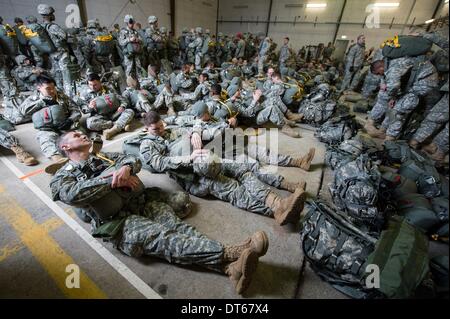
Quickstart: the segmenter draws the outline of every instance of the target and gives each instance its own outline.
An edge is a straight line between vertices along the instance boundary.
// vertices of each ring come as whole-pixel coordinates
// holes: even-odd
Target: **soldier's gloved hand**
[[[123,166],[118,170],[112,173],[112,177],[113,177],[111,185],[111,188],[123,187],[127,187],[125,186],[128,185],[128,180],[130,179],[131,173],[131,167],[127,166]]]

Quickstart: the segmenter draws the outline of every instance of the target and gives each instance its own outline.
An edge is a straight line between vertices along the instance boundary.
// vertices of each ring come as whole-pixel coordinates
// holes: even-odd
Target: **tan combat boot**
[[[294,193],[296,189],[301,188],[305,190],[306,188],[306,183],[305,181],[301,181],[297,183],[294,183],[286,181],[286,179],[282,179],[284,180],[281,183],[280,188],[288,191],[292,193]]]
[[[289,110],[288,110],[285,115],[288,120],[296,122],[300,122],[303,118],[304,116],[302,114],[298,114],[294,113]]]
[[[375,129],[375,130],[370,132],[368,131],[367,130],[368,135],[374,138],[385,139],[386,137],[386,129],[381,127],[379,128],[381,129]]]
[[[115,125],[112,128],[104,130],[103,133],[105,139],[107,140],[111,140],[112,138],[113,137],[122,131],[122,129],[121,129]]]
[[[432,154],[431,154],[430,158],[436,162],[440,164],[445,160],[445,158],[446,154],[438,149],[437,150],[437,151]]]
[[[48,174],[53,175],[70,160],[67,158],[61,158],[61,159],[50,164],[45,167],[44,171]]]
[[[58,154],[56,155],[51,156],[51,160],[56,163],[57,162],[61,161],[61,160],[65,158],[61,155]]]
[[[294,223],[298,221],[301,213],[303,209],[306,196],[304,189],[298,187],[293,194],[288,197],[283,199],[277,194],[273,192],[269,193],[266,199],[266,205],[271,208],[274,213],[274,217],[278,224],[282,226],[290,222]]]
[[[293,138],[299,138],[301,137],[299,133],[300,132],[295,131],[290,125],[286,124],[281,128],[281,132],[284,134]]]
[[[242,294],[250,285],[253,275],[256,271],[258,263],[258,256],[256,252],[249,248],[246,248],[240,255],[238,259],[225,267],[225,272],[229,277],[235,287],[235,289],[238,294]]]
[[[310,148],[308,154],[300,158],[293,158],[289,164],[294,167],[298,167],[306,171],[309,171],[311,164],[312,160],[314,159],[315,153],[315,148]]]
[[[256,253],[258,257],[262,257],[266,254],[268,249],[269,243],[267,235],[264,231],[258,231],[248,238],[240,245],[229,246],[225,246],[224,251],[224,260],[229,261],[236,261],[241,255],[244,250],[250,249]]]
[[[19,163],[23,163],[28,166],[33,166],[38,164],[38,161],[30,154],[24,150],[22,146],[14,146],[10,149],[14,152]]]
[[[125,132],[129,132],[133,131],[133,128],[131,124],[127,124],[126,126],[125,124],[124,130]]]
[[[376,135],[379,134],[379,130],[376,128],[375,123],[372,119],[369,119],[366,123],[364,127],[365,130],[370,136],[375,137],[372,135]]]

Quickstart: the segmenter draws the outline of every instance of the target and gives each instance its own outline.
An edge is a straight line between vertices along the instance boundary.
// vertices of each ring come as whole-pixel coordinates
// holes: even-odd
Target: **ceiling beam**
[[[268,12],[268,15],[266,29],[266,37],[268,36],[269,32],[270,23],[272,11],[273,0],[270,0]]]
[[[339,32],[340,27],[342,20],[343,15],[346,7],[347,1],[348,0],[344,0],[340,14],[338,19],[336,28],[335,33],[333,38],[333,42],[334,44],[336,40]]]
[[[435,19],[438,12],[441,6],[444,2],[444,0],[439,0],[436,7],[432,17],[432,19]],[[427,32],[430,31],[432,24],[433,23],[429,23],[427,28]]]

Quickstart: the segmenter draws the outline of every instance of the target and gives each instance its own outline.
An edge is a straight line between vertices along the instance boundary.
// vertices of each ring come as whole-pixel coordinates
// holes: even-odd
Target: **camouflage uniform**
[[[189,44],[189,48],[190,48],[194,51],[195,55],[195,67],[197,70],[201,70],[202,66],[202,61],[203,55],[202,50],[203,46],[203,42],[204,40],[201,34],[202,30],[198,27],[196,31],[197,34],[194,40],[194,41]]]
[[[144,139],[140,147],[140,151],[142,162],[154,171],[161,173],[166,172],[180,184],[186,191],[195,196],[202,197],[211,195],[221,200],[228,202],[234,206],[255,213],[272,216],[274,212],[265,204],[265,200],[270,191],[269,187],[258,179],[257,175],[243,167],[241,163],[225,163],[222,168],[222,173],[219,173],[216,177],[212,178],[195,174],[192,169],[192,164],[183,157],[172,156],[176,151],[171,150],[171,144],[177,141],[170,139],[170,133],[167,132],[163,137],[152,137]]]
[[[448,91],[437,104],[427,113],[425,118],[422,122],[419,128],[415,133],[412,139],[420,143],[424,143],[426,140],[435,135],[443,128],[445,124],[448,124],[449,118],[449,112],[448,107],[449,103],[448,96]],[[447,92],[448,90],[448,82],[447,84]]]
[[[119,213],[104,220],[95,215],[93,219],[93,236],[109,238],[120,251],[132,257],[140,257],[144,255],[162,258],[172,263],[185,264],[195,264],[220,271],[223,262],[224,248],[222,244],[212,240],[201,234],[193,227],[185,223],[176,216],[173,208],[159,199],[152,198],[147,200],[146,192],[134,192],[125,199]],[[53,201],[59,200],[69,205],[82,208],[93,214],[90,209],[91,204],[112,192],[111,186],[112,178],[106,178],[98,176],[109,167],[109,163],[92,156],[88,160],[78,163],[70,161],[54,175],[50,183]],[[141,168],[141,162],[134,157],[115,153],[107,153],[106,157],[116,162],[116,167],[128,165],[132,168],[132,174],[137,174]]]
[[[270,122],[279,127],[286,125],[286,120],[285,115],[288,110],[287,106],[283,103],[282,98],[285,90],[282,84],[274,84],[270,80],[270,82],[265,83],[266,89],[269,84],[271,84],[270,88],[265,92],[266,98],[262,104],[263,108],[257,115],[256,120],[256,124],[261,125]]]
[[[163,43],[163,39],[161,34],[159,30],[155,28],[155,24],[151,23],[149,26],[145,31],[146,40],[148,56],[150,65],[160,65],[160,61],[161,57],[160,52],[162,48]]]
[[[11,97],[15,95],[17,90],[11,78],[10,74],[10,70],[8,64],[8,60],[7,56],[2,53],[0,47],[0,92],[3,96],[4,97]]]
[[[285,70],[286,68],[286,63],[287,61],[290,57],[290,51],[289,46],[285,44],[280,48],[279,61],[280,71],[281,69]],[[281,74],[284,75],[286,74]]]
[[[445,126],[441,131],[433,140],[433,141],[437,146],[439,151],[440,151],[445,154],[448,154],[449,150],[449,122],[447,122]]]
[[[76,104],[65,94],[58,92],[56,101],[49,97],[45,97],[38,93],[27,98],[21,105],[21,109],[26,111],[24,112],[25,118],[31,118],[32,114],[47,106],[58,104],[62,108],[63,108],[68,120],[72,123],[70,129],[76,127],[77,127],[79,119],[81,118],[81,114]],[[57,144],[57,140],[61,133],[68,130],[69,128],[62,130],[54,128],[53,129],[47,128],[45,129],[40,129],[36,135],[37,140],[44,155],[48,158],[50,158],[55,155],[60,155]]]
[[[391,137],[398,138],[401,133],[403,128],[407,121],[409,116],[418,106],[420,97],[427,95],[432,90],[438,86],[438,74],[431,62],[427,61],[425,56],[421,56],[414,58],[403,58],[395,59],[389,67],[386,75],[387,93],[390,98],[396,100],[394,108],[388,110],[388,114],[381,125],[386,129],[386,135]],[[415,75],[410,75],[416,77],[412,80],[407,78],[408,84],[405,92],[401,92],[402,78],[409,70],[418,67]]]
[[[362,96],[366,99],[374,95],[379,87],[381,82],[382,76],[373,74],[370,70],[365,78],[364,83],[362,89]]]
[[[140,73],[140,71],[142,68],[139,54],[129,52],[125,52],[125,47],[126,48],[128,44],[132,42],[131,40],[133,37],[136,38],[140,45],[142,45],[142,40],[138,32],[133,29],[129,29],[128,26],[126,28],[122,28],[120,32],[119,37],[118,44],[122,47],[123,55],[123,62],[127,76],[131,76],[138,80]]]
[[[194,102],[200,100],[202,100],[209,95],[209,90],[211,86],[211,84],[207,81],[198,84],[194,91],[195,92],[183,94],[182,95],[183,100],[188,101]]]
[[[90,117],[86,121],[86,125],[89,130],[98,131],[109,129],[115,125],[120,129],[123,130],[127,124],[131,123],[135,115],[133,110],[128,107],[128,103],[123,97],[116,93],[113,88],[104,85],[100,91],[96,92],[92,90],[87,86],[83,86],[80,90],[80,95],[75,100],[84,113],[91,113]],[[91,101],[96,98],[109,93],[115,93],[121,104],[120,106],[126,110],[119,114],[113,114],[112,116],[96,114],[95,111],[88,106]]]
[[[20,145],[18,140],[17,138],[7,131],[0,128],[0,146],[1,146],[7,149],[11,149],[12,147]]]
[[[130,107],[134,109],[137,114],[146,113],[150,111],[154,110],[154,108],[151,104],[155,100],[151,93],[147,91],[139,90],[131,87],[127,87],[122,94],[122,96]],[[137,96],[139,96],[139,98],[136,102]]]
[[[37,69],[32,65],[26,65],[23,61],[27,58],[24,56],[18,56],[17,58],[16,56],[16,61],[19,65],[13,69],[12,73],[18,82],[23,84],[24,89],[28,91],[34,90],[35,86],[35,83],[37,76],[33,71]]]
[[[269,50],[271,45],[267,38],[261,44],[259,49],[258,60],[258,72],[259,74],[263,74],[264,72],[264,64],[265,64],[268,57]]]
[[[236,46],[236,50],[234,56],[234,57],[238,59],[240,58],[244,59],[245,58],[245,54],[246,44],[245,40],[241,39],[239,39]]]
[[[349,87],[351,88],[356,86],[353,80],[355,75],[360,69],[363,65],[365,58],[365,46],[358,44],[356,44],[350,48],[346,58],[345,73],[343,82],[341,87],[341,91],[345,90]]]

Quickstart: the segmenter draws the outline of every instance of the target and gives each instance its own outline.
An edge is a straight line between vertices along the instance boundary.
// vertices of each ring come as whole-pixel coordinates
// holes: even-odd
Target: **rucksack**
[[[7,55],[13,58],[18,54],[18,43],[16,35],[16,33],[8,24],[4,25],[0,25],[0,46],[3,52]]]
[[[108,56],[113,53],[113,51],[115,47],[114,39],[113,39],[112,35],[107,32],[98,32],[93,40],[94,44],[94,50],[96,55],[101,56]]]
[[[417,158],[405,161],[400,167],[399,174],[408,178],[415,181],[418,187],[418,192],[424,195],[428,198],[431,198],[440,196],[442,191],[441,178],[438,172],[433,164],[429,163],[425,160],[422,161]]]
[[[382,228],[384,220],[383,212],[379,211],[377,207],[381,176],[377,166],[370,160],[367,154],[361,154],[356,160],[347,163],[338,167],[334,173],[334,178],[329,187],[333,202],[337,207],[345,212],[356,225],[363,226],[373,230]]]
[[[0,129],[10,132],[15,130],[14,126],[8,120],[4,119],[2,115],[0,113]]]
[[[388,228],[382,232],[374,250],[367,259],[367,264],[376,266],[379,270],[379,278],[378,282],[380,287],[378,291],[388,298],[408,298],[413,296],[416,290],[424,280],[429,273],[428,240],[423,233],[400,217],[394,217],[389,220]]]
[[[336,109],[336,102],[331,100],[327,100],[323,101],[313,102],[307,99],[306,99],[301,102],[298,112],[299,114],[303,114],[304,116],[303,120],[308,123],[315,125],[319,125],[322,124],[328,120],[333,116]]]
[[[414,57],[424,55],[432,49],[433,42],[429,40],[422,37],[403,35],[398,35],[393,38],[386,40],[382,45],[382,53],[384,58],[394,59],[404,57]]]
[[[120,101],[114,92],[110,94],[106,94],[98,97],[93,100],[97,103],[94,104],[96,104],[94,109],[98,114],[103,115],[108,115],[113,114],[119,109],[120,105]]]
[[[37,48],[42,54],[50,54],[56,52],[56,48],[47,31],[45,27],[37,23],[33,23],[26,26],[30,31],[24,34],[29,40],[31,44]]]
[[[308,212],[302,220],[302,227],[300,232],[301,246],[304,255],[317,275],[340,291],[354,298],[369,298],[371,294],[365,289],[362,281],[366,270],[366,260],[375,247],[376,239],[365,233],[356,227],[344,217],[322,202],[316,202],[312,201],[307,203]]]
[[[132,155],[138,158],[141,158],[140,150],[140,146],[141,144],[145,139],[148,135],[144,133],[145,134],[139,134],[135,136],[133,136],[129,138],[124,141],[122,147],[122,151],[123,153],[128,155]],[[145,169],[153,173],[157,173],[151,167],[151,166],[145,164],[145,163],[146,162],[141,160],[142,166]]]
[[[62,106],[56,104],[46,107],[45,107],[36,112],[32,116],[32,121],[35,129],[61,129],[65,128],[65,124],[67,124],[68,115],[66,111]]]
[[[319,127],[314,135],[321,141],[329,145],[334,145],[339,144],[343,141],[352,138],[356,133],[356,124],[352,117],[337,117],[329,120],[323,124]]]

